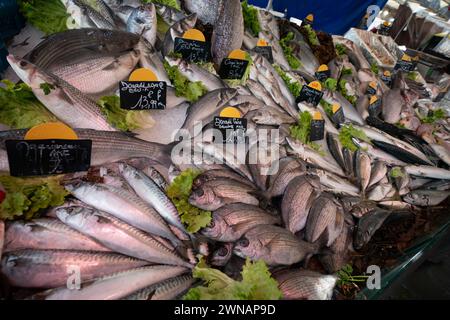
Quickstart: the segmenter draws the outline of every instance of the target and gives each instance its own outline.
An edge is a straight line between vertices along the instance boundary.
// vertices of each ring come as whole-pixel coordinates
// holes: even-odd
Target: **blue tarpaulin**
[[[370,5],[377,5],[382,9],[388,0],[273,0],[273,9],[284,13],[286,8],[288,17],[294,17],[302,20],[310,13],[314,14],[314,29],[324,31],[333,34],[343,34],[352,27],[356,27],[360,22],[366,13],[367,9]],[[248,3],[264,8],[267,6],[268,0],[249,0]]]

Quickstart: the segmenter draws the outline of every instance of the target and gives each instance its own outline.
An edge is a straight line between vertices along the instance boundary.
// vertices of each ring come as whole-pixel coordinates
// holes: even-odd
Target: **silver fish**
[[[199,81],[210,91],[221,89],[226,87],[223,81],[218,77],[204,69],[193,63],[189,63],[181,58],[173,58],[169,56],[164,57],[169,64],[169,65],[177,67],[181,74],[188,78],[191,82],[195,82]]]
[[[129,184],[134,190],[138,196],[149,204],[169,223],[186,232],[187,232],[181,221],[179,214],[175,206],[165,193],[160,189],[156,183],[142,172],[126,164],[121,164],[120,169],[121,173]]]
[[[217,19],[219,9],[222,5],[223,0],[186,0],[183,1],[185,9],[192,13],[196,13],[198,16],[198,18],[202,23],[207,24],[214,26]]]
[[[318,194],[321,190],[321,186],[318,177],[307,175],[302,175],[291,180],[284,193],[281,206],[282,216],[284,222],[287,229],[293,233],[300,231],[305,227],[310,209],[314,200],[319,194]]]
[[[221,1],[218,7],[218,13],[212,37],[212,48],[213,60],[216,65],[220,67],[222,60],[228,56],[230,52],[236,49],[240,49],[242,46],[244,35],[244,23],[241,4],[239,0],[229,0],[227,1]]]
[[[400,89],[393,89],[388,91],[383,95],[382,100],[383,105],[382,106],[382,112],[384,120],[389,123],[395,124],[401,119],[400,114],[402,110],[403,104],[403,100]]]
[[[91,22],[92,24],[89,24],[89,26],[93,24],[97,27],[101,29],[107,29],[112,30],[116,28],[114,21],[110,21],[107,17],[105,17],[86,2],[81,0],[73,0],[71,1],[74,5],[79,7],[81,11],[81,14],[87,16]],[[87,26],[81,25],[79,26],[81,27],[85,27]]]
[[[1,265],[2,274],[5,275],[11,285],[18,287],[33,288],[54,288],[66,285],[72,268],[77,267],[80,273],[81,281],[84,282],[106,275],[146,265],[148,262],[113,253],[104,253],[84,251],[68,250],[21,250],[4,254]]]
[[[58,118],[74,128],[87,128],[110,131],[117,130],[109,124],[106,117],[101,111],[99,106],[92,100],[77,89],[58,77],[47,73],[36,66],[22,59],[9,55],[7,58],[11,66],[16,73],[26,84],[30,86],[37,98]],[[48,91],[44,89],[43,85],[47,85]]]
[[[152,266],[137,268],[107,276],[97,279],[82,285],[81,290],[73,290],[63,287],[45,292],[41,293],[38,297],[43,297],[47,300],[114,300],[123,298],[128,296],[139,290],[168,279],[184,274],[188,269],[182,267],[161,265]]]
[[[140,59],[140,65],[145,68],[149,69],[153,71],[157,77],[159,81],[165,81],[169,87],[171,82],[164,68],[163,59],[161,55],[154,47],[150,42],[142,38],[139,42],[137,46],[138,50],[141,52]],[[187,100],[181,98],[177,98],[175,94],[174,89],[168,87],[167,98],[167,105],[172,107],[176,106]],[[176,98],[176,102],[170,101],[174,98]]]
[[[404,196],[403,195],[403,200],[408,203],[414,205],[426,207],[430,206],[434,206],[438,205],[447,199],[450,195],[450,191],[430,190],[414,190]]]
[[[106,185],[81,182],[77,184],[66,185],[66,189],[79,199],[84,202],[99,210],[107,212],[141,230],[166,238],[176,243],[180,241],[174,236],[161,216],[152,208],[140,198],[121,189]]]
[[[193,276],[189,275],[184,275],[176,277],[161,282],[140,290],[127,297],[123,298],[123,300],[172,300],[177,298],[180,296],[190,288],[194,282]]]
[[[5,234],[5,245],[4,252],[26,249],[56,249],[96,251],[109,251],[111,250],[97,242],[77,231],[65,225],[57,219],[49,218],[40,218],[29,221],[15,221],[7,224]]]
[[[128,19],[127,24],[127,32],[138,34],[148,41],[153,47],[156,41],[157,27],[157,22],[156,11],[155,7],[153,3],[148,3],[146,4],[134,9]]]
[[[279,221],[278,217],[272,215],[257,207],[240,203],[235,203],[223,207],[213,212],[211,223],[202,230],[202,234],[212,240],[224,242],[234,242],[241,238],[245,233],[256,225],[265,224],[277,224]]]
[[[266,10],[258,10],[258,15],[257,15],[259,23],[262,29],[271,32],[279,41],[280,37],[280,29],[279,31],[278,23],[275,17],[270,11]]]
[[[157,11],[158,16],[159,16],[170,26],[186,17],[185,13],[174,8],[170,6],[162,5],[164,4],[154,3],[155,7]]]
[[[194,190],[189,198],[189,202],[193,205],[202,209],[212,211],[216,210],[225,205],[228,205],[232,203],[241,203],[258,206],[260,201],[252,194],[255,192],[255,188],[246,185],[230,179],[223,178],[219,178],[214,180],[206,182]]]
[[[189,268],[191,265],[185,261],[170,249],[156,239],[118,219],[108,214],[92,209],[80,207],[71,207],[67,208],[62,208],[57,211],[58,218],[63,222],[80,232],[96,240],[105,246],[117,252],[143,260],[150,262],[172,265],[184,266]]]
[[[371,176],[369,182],[368,187],[370,187],[378,183],[382,178],[386,176],[387,172],[387,167],[385,163],[381,161],[375,161],[372,167],[371,172]]]
[[[364,153],[359,150],[355,153],[355,158],[354,163],[356,176],[359,182],[360,187],[362,192],[364,193],[369,184],[370,180],[371,170],[371,160],[369,156],[365,153]]]
[[[307,258],[318,251],[317,245],[302,241],[297,239],[292,233],[285,229],[280,227],[269,225],[259,225],[248,231],[241,239],[237,241],[233,252],[240,257],[244,258],[248,258],[253,261],[262,260],[271,266],[284,265],[291,265]]]
[[[418,166],[408,165],[404,167],[404,168],[406,172],[407,173],[414,176],[421,177],[429,178],[440,179],[450,180],[450,171],[442,168],[440,168],[429,166]]]
[[[279,284],[279,288],[283,294],[283,298],[287,300],[330,300],[332,297],[334,288],[338,279],[335,275],[325,275],[309,270],[285,270],[277,272],[274,276]]]

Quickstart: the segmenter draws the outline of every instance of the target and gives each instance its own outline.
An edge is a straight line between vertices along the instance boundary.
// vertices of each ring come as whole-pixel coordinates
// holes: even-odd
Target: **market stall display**
[[[448,107],[439,102],[442,77],[429,84],[417,70],[414,52],[403,52],[394,43],[367,31],[352,29],[343,37],[315,30],[313,22],[300,25],[238,0],[222,1],[191,0],[181,1],[40,0],[19,2],[28,22],[47,34],[32,50],[21,56],[9,54],[7,60],[20,82],[4,80],[0,92],[0,247],[2,283],[10,285],[9,299],[118,299],[139,300],[182,299],[345,299],[372,295],[362,290],[372,265],[383,270],[383,287],[392,279],[392,268],[406,263],[405,249],[423,248],[449,224],[448,203],[450,192],[450,129]],[[379,242],[390,241],[392,247],[380,250]]]

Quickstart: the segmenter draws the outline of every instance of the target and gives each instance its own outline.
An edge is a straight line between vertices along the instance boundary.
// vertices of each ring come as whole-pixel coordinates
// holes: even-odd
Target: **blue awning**
[[[370,5],[377,5],[382,9],[388,0],[273,0],[273,9],[280,12],[287,10],[288,17],[293,17],[302,19],[310,13],[314,13],[314,28],[317,30],[322,30],[332,34],[343,34],[352,27],[356,27],[360,22],[366,13],[367,9]],[[267,6],[268,0],[249,0],[249,3],[264,8]]]

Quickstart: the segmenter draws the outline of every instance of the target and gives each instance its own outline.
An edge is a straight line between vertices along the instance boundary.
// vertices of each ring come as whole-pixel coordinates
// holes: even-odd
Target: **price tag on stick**
[[[91,158],[92,140],[79,140],[76,134],[72,129],[61,123],[49,123],[34,127],[27,132],[24,140],[9,140],[5,141],[11,176],[21,177],[28,176],[34,176],[51,175],[87,171],[90,166]]]
[[[156,75],[149,69],[142,68],[134,71],[130,76],[129,81],[121,81],[119,85],[120,91],[120,105],[122,109],[131,110],[162,110],[166,108],[167,85],[165,81],[158,81]]]

